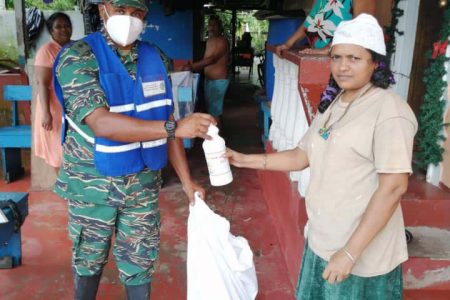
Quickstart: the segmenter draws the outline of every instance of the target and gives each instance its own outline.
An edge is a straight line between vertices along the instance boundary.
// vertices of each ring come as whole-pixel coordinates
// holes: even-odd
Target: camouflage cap
[[[109,0],[108,2],[114,5],[115,6],[128,6],[144,10],[144,11],[148,11],[148,7],[147,2],[149,0]]]

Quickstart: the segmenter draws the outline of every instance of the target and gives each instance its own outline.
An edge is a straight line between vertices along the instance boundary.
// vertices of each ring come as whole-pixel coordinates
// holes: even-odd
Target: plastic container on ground
[[[195,109],[195,105],[197,96],[197,91],[200,75],[200,74],[189,72],[191,71],[183,71],[181,72],[174,72],[170,73],[170,76],[172,84],[172,88],[174,104],[174,116],[176,120],[183,118],[193,113]],[[185,148],[191,148],[193,145],[193,139],[184,139],[183,142]]]

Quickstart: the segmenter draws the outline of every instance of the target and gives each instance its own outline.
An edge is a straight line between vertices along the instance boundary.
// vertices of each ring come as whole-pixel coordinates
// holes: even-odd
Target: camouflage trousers
[[[151,199],[142,203],[120,206],[110,206],[73,200],[69,200],[69,235],[73,242],[72,265],[73,271],[80,276],[90,276],[101,273],[105,264],[107,263],[113,235],[115,234],[113,253],[119,272],[119,276],[122,283],[128,285],[140,285],[150,282],[158,259],[160,240],[160,214],[157,200]]]

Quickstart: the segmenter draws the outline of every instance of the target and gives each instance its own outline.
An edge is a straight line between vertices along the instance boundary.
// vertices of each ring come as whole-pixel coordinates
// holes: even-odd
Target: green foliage
[[[267,40],[268,26],[268,20],[263,20],[261,21],[256,19],[253,15],[255,11],[238,11],[237,16],[236,39],[240,38],[245,31],[245,24],[248,24],[249,29],[252,36],[252,47],[254,47],[256,53],[260,52],[264,50],[265,42]],[[232,12],[227,10],[223,11],[216,11],[215,14],[221,19],[224,29],[224,34],[231,42],[232,30]],[[208,16],[205,19],[205,29],[207,28]]]
[[[53,2],[48,4],[45,3],[41,0],[25,0],[25,7],[36,7],[42,10],[53,10],[58,11],[73,10],[75,5],[77,4],[77,0],[53,0]],[[6,8],[9,9],[14,9],[14,0],[6,0]]]
[[[389,58],[392,56],[395,51],[396,45],[396,34],[401,35],[405,34],[404,33],[404,32],[398,30],[397,25],[398,27],[398,22],[399,18],[403,16],[404,12],[404,10],[398,8],[398,6],[399,2],[404,0],[394,0],[393,4],[393,8],[391,12],[392,15],[391,20],[391,25],[385,28],[386,40],[386,48]]]
[[[268,20],[257,20],[253,15],[254,12],[243,12],[237,15],[238,22],[236,36],[240,38],[245,31],[245,25],[248,24],[249,29],[252,36],[252,47],[254,47],[256,53],[264,50],[265,42],[267,40],[268,26]]]
[[[11,10],[14,9],[14,3],[13,5],[14,1],[12,0],[5,0],[5,5],[7,10]]]
[[[423,80],[426,86],[426,91],[423,102],[420,108],[419,121],[419,129],[417,135],[417,150],[416,157],[418,161],[417,165],[421,169],[425,171],[429,164],[437,165],[441,161],[444,150],[441,145],[445,138],[442,130],[444,125],[443,120],[444,110],[446,106],[446,101],[441,98],[448,83],[442,79],[446,73],[445,63],[449,59],[443,55],[439,55],[435,58],[432,57],[432,52],[428,51],[427,55],[430,61],[429,66],[425,72]],[[447,8],[444,16],[443,27],[440,33],[440,43],[448,40],[450,33],[450,8]]]
[[[0,46],[0,70],[3,69],[8,69],[6,70],[12,69],[18,66],[18,58],[19,56],[17,46],[12,42],[8,42],[4,41],[6,42]]]
[[[1,60],[5,60],[16,61],[18,58],[18,50],[16,46],[12,43],[5,43],[0,46],[0,58]]]

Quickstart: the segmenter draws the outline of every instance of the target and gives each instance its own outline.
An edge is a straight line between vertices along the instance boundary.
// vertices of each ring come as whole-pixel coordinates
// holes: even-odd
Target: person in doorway
[[[60,12],[56,12],[49,16],[46,22],[46,26],[51,36],[51,40],[42,46],[37,52],[34,65],[35,82],[38,90],[37,95],[37,104],[35,114],[33,130],[34,146],[35,155],[45,160],[47,164],[54,168],[58,173],[62,160],[61,131],[61,118],[62,114],[60,106],[53,90],[52,73],[53,63],[58,53],[62,47],[69,43],[72,35],[72,26],[70,18],[67,14]]]
[[[254,50],[252,46],[252,37],[250,32],[244,32],[241,39],[237,44],[237,51],[244,52],[254,52]]]
[[[73,242],[72,268],[74,273],[74,287],[75,299],[84,300],[95,299],[104,266],[107,262],[113,235],[115,236],[112,252],[119,270],[119,278],[125,286],[127,297],[132,300],[149,299],[152,277],[159,254],[160,236],[160,217],[158,198],[161,185],[161,169],[170,161],[179,177],[190,202],[194,202],[194,192],[198,191],[203,199],[205,190],[191,179],[181,138],[209,138],[206,133],[209,125],[215,122],[213,117],[207,114],[196,113],[175,122],[173,118],[173,102],[170,84],[165,68],[158,51],[149,44],[138,40],[143,28],[148,9],[145,0],[111,0],[98,5],[99,13],[105,25],[101,30],[73,43],[61,51],[54,64],[55,91],[63,108],[66,130],[63,147],[63,163],[55,187],[55,193],[68,200],[69,234]]]
[[[386,53],[383,31],[373,16],[362,14],[352,20],[341,22],[335,32],[331,47],[331,73],[342,91],[323,114],[318,114],[296,148],[276,153],[247,155],[228,149],[227,154],[232,165],[239,167],[285,171],[302,170],[310,166],[311,176],[305,199],[308,218],[305,247],[297,288],[297,299],[320,300],[343,299],[361,299],[370,300],[402,298],[402,263],[408,259],[404,224],[400,204],[401,197],[407,190],[409,176],[412,172],[411,166],[413,141],[417,128],[417,122],[413,112],[405,101],[388,88],[393,81]]]
[[[302,40],[306,37],[311,48],[304,49],[301,53],[318,54],[328,54],[330,48],[329,45],[333,37],[333,33],[341,21],[345,21],[357,16],[362,13],[375,14],[375,0],[315,0],[310,12],[301,26],[290,36],[286,42],[276,47],[276,54],[282,58],[282,51],[292,48],[295,43]]]
[[[216,121],[219,125],[221,116],[223,112],[223,105],[224,99],[229,83],[228,75],[229,55],[229,45],[227,40],[223,35],[223,28],[221,20],[215,15],[210,15],[208,22],[208,38],[203,59],[194,63],[190,63],[182,67],[182,70],[189,70],[195,72],[201,71],[203,68],[205,76],[204,90],[207,112],[215,117]]]

